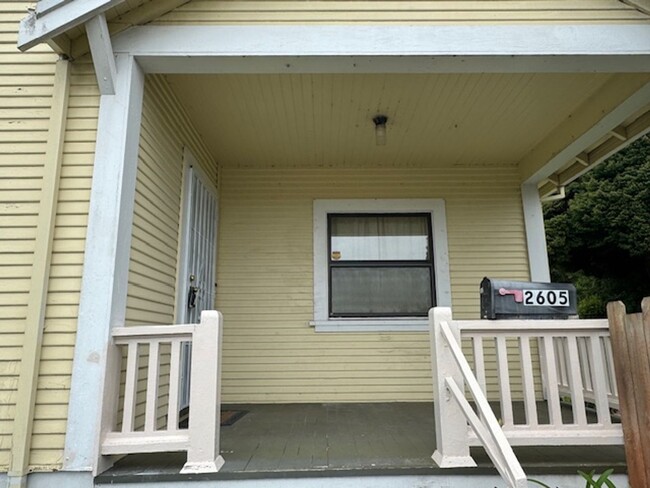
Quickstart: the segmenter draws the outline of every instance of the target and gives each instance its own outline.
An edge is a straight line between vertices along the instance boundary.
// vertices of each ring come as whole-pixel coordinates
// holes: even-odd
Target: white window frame
[[[445,202],[441,199],[347,199],[343,200],[314,200],[313,209],[313,236],[314,320],[310,322],[317,332],[340,332],[344,331],[357,332],[376,332],[380,331],[393,332],[427,331],[428,318],[411,317],[397,318],[329,318],[328,243],[327,220],[328,214],[363,213],[399,214],[404,213],[426,213],[430,215],[432,226],[434,277],[436,306],[451,307],[451,290],[449,266]]]

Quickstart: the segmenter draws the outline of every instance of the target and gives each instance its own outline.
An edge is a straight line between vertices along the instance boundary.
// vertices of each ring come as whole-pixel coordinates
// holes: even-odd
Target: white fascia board
[[[71,0],[73,1],[51,3],[45,11],[38,9],[30,13],[21,21],[18,36],[18,48],[23,51],[27,50],[36,45],[60,34],[71,28],[83,23],[95,16],[123,2],[125,0]]]
[[[650,72],[650,25],[605,25],[587,25],[427,26],[335,26],[325,25],[291,26],[145,26],[133,27],[115,37],[113,43],[115,52],[127,52],[137,57],[146,72],[185,73],[254,72],[258,73],[335,72]]]
[[[37,0],[35,7],[35,11],[38,18],[66,4],[75,1],[73,0]]]

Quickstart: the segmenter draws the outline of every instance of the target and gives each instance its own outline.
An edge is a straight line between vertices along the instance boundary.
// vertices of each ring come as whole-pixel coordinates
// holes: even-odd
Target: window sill
[[[418,332],[427,332],[429,328],[427,318],[406,318],[404,319],[342,319],[320,320],[309,321],[309,325],[315,328],[315,332]]]

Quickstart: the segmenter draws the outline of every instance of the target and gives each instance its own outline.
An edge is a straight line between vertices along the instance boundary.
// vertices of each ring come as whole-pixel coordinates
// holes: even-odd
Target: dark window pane
[[[335,267],[331,269],[332,276],[331,301],[331,315],[336,316],[416,316],[425,315],[432,306],[431,267]]]
[[[331,217],[330,223],[331,245],[331,260],[336,261],[374,261],[387,260],[391,261],[406,260],[417,260],[421,261],[430,259],[428,215],[397,215],[393,216],[371,215],[356,216],[336,215]]]

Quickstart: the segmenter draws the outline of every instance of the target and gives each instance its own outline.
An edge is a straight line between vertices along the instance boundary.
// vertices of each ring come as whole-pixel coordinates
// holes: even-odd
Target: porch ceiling
[[[341,167],[517,164],[560,123],[568,118],[611,78],[611,74],[339,74],[255,75],[167,75],[169,82],[214,156],[222,164],[228,166],[332,166]],[[388,115],[387,145],[376,146],[372,118],[378,114]]]

